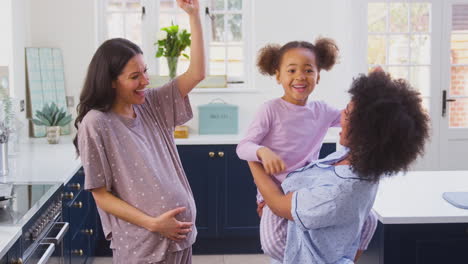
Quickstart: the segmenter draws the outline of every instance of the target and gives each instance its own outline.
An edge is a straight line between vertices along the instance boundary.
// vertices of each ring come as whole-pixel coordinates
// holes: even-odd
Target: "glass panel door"
[[[446,65],[443,71],[441,99],[442,110],[440,114],[442,118],[440,124],[440,143],[441,149],[440,153],[441,169],[452,170],[468,169],[468,62],[468,0],[459,1],[451,0],[445,3],[446,5],[444,9],[445,16],[449,21],[444,22],[445,27],[443,39],[442,54],[442,65]]]

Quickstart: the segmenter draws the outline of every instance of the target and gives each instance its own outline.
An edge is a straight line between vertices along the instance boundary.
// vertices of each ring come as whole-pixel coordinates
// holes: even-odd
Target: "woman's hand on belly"
[[[187,209],[184,207],[180,207],[169,211],[157,217],[150,217],[147,221],[145,228],[152,232],[157,232],[169,239],[176,241],[181,241],[187,238],[187,234],[192,231],[192,227],[193,223],[189,222],[182,222],[177,220],[176,217],[179,214],[185,211]]]

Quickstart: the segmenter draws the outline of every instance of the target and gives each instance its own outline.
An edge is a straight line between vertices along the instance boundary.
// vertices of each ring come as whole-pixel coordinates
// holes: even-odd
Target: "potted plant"
[[[178,58],[182,55],[188,59],[190,57],[183,52],[191,43],[190,36],[192,35],[184,29],[179,33],[179,26],[172,24],[171,26],[162,28],[161,30],[165,35],[165,37],[159,40],[154,44],[158,46],[156,57],[159,58],[163,56],[167,59],[169,70],[169,78],[174,79],[177,72],[177,68]]]
[[[10,135],[13,131],[12,124],[14,120],[14,116],[12,108],[12,98],[8,95],[8,91],[0,82],[0,144],[0,176],[4,176],[8,174],[8,143]]]
[[[32,121],[35,125],[42,126],[46,126],[46,131],[47,139],[49,144],[56,144],[59,142],[60,132],[60,127],[64,126],[68,124],[72,121],[71,115],[66,113],[66,112],[63,108],[59,108],[53,101],[51,104],[44,104],[42,110],[37,110],[35,114],[36,114],[36,118],[33,118]]]

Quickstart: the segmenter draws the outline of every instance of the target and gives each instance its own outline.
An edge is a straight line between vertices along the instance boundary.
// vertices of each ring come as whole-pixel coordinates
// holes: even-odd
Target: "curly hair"
[[[106,112],[110,110],[114,102],[116,96],[115,91],[112,87],[112,81],[115,81],[121,73],[129,60],[138,54],[143,54],[142,50],[135,44],[127,39],[119,38],[114,38],[106,41],[99,47],[93,56],[88,68],[87,74],[85,80],[80,96],[80,101],[77,107],[77,116],[74,125],[77,129],[79,125],[87,113],[92,109]],[[72,141],[79,156],[78,139],[78,133]]]
[[[315,42],[315,44],[305,41],[293,41],[281,46],[277,44],[268,44],[259,51],[257,59],[257,66],[261,74],[273,76],[279,68],[284,55],[288,51],[297,48],[304,48],[309,50],[316,55],[318,70],[324,69],[329,71],[338,60],[339,49],[334,40],[329,38],[318,38]]]
[[[422,107],[422,100],[419,93],[411,87],[409,83],[402,79],[394,80],[386,72],[372,72],[368,76],[362,75],[354,79],[349,91],[353,108],[349,115],[349,125],[347,138],[351,167],[361,178],[376,182],[383,176],[392,175],[400,171],[407,171],[409,166],[419,155],[423,155],[425,142],[429,137],[429,118],[426,112]]]

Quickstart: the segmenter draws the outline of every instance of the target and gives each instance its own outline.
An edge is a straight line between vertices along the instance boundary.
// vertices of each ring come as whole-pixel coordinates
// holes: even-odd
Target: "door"
[[[213,146],[199,145],[177,145],[179,155],[185,172],[194,196],[195,203],[197,208],[196,225],[199,238],[212,238],[217,236],[217,194],[218,190],[217,185],[218,179],[212,176],[215,174],[212,171],[217,169],[218,163],[215,155]]]
[[[455,170],[468,169],[468,87],[468,0],[363,0],[367,8],[366,20],[367,36],[367,65],[369,69],[379,64],[395,78],[402,78],[408,80],[414,88],[421,92],[424,106],[431,118],[431,139],[426,146],[425,155],[414,164],[412,169],[419,170]]]
[[[448,0],[444,2],[443,12],[442,49],[442,58],[441,62],[442,68],[441,100],[440,124],[440,169],[445,170],[464,170],[468,169],[468,0]]]
[[[220,234],[224,237],[258,237],[259,233],[259,218],[256,211],[257,207],[256,200],[257,189],[254,182],[247,162],[239,159],[236,153],[236,145],[224,145],[222,154],[223,162],[223,168],[218,176],[224,179],[219,183],[223,185],[218,187],[224,192],[220,192],[219,200],[221,204],[220,213]]]

